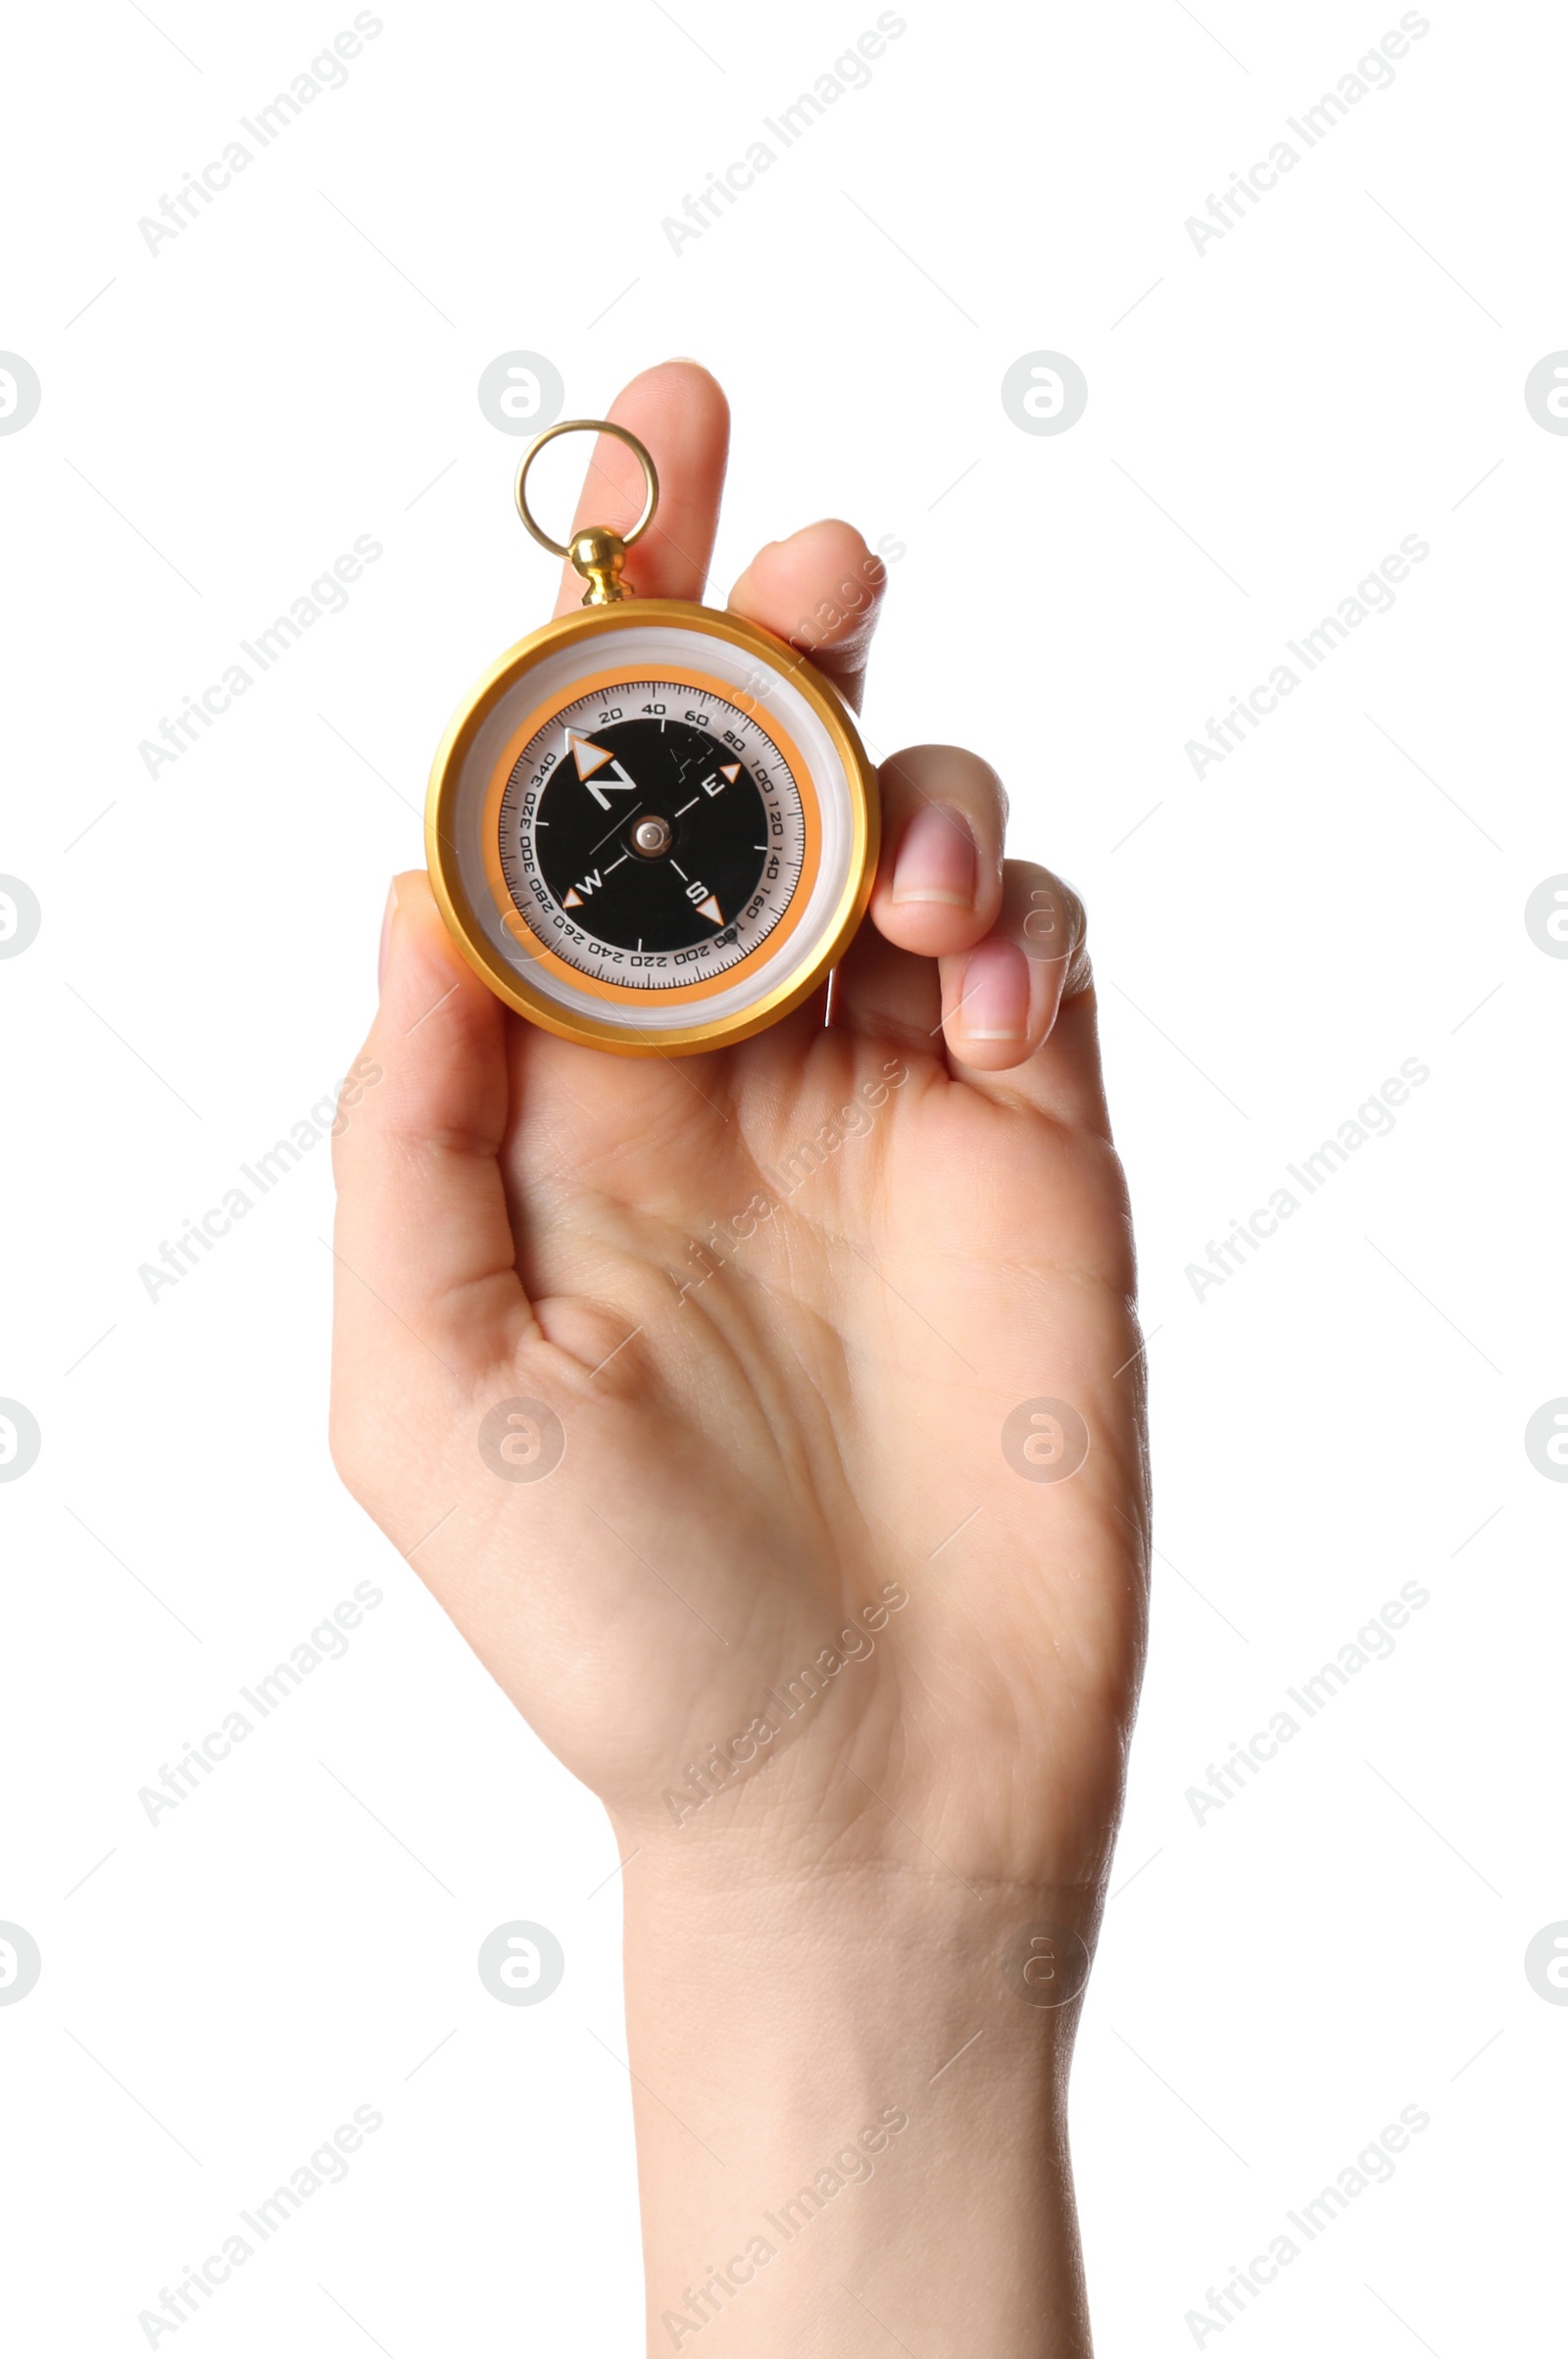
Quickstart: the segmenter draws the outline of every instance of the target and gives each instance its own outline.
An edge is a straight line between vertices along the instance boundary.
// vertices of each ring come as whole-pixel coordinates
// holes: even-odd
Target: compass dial
[[[748,1037],[799,1006],[828,975],[862,919],[875,872],[879,826],[875,777],[842,700],[796,651],[745,618],[680,601],[629,598],[558,618],[502,657],[460,709],[435,759],[425,819],[431,883],[455,939],[474,969],[515,1011],[570,1040],[634,1056],[680,1056]]]
[[[744,965],[780,927],[797,896],[807,857],[807,817],[801,787],[783,748],[755,717],[714,688],[651,672],[569,697],[539,717],[507,773],[496,820],[500,872],[516,910],[536,938],[576,973],[650,994],[681,990]]]

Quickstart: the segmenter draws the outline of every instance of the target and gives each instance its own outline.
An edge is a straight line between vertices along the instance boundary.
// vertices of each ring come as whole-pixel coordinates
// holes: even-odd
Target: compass
[[[462,954],[510,1007],[547,1029],[583,1044],[629,1055],[687,1055],[742,1039],[776,1021],[812,992],[836,963],[863,915],[875,871],[879,829],[875,775],[838,692],[787,643],[742,617],[685,601],[636,598],[619,580],[624,554],[649,526],[659,499],[653,460],[632,434],[610,421],[570,420],[550,428],[525,453],[515,487],[519,514],[537,541],[575,565],[589,584],[582,610],[533,632],[495,663],[457,713],[435,760],[426,811],[427,859],[435,895]],[[580,430],[614,434],[637,453],[648,490],[641,517],[623,537],[590,526],[564,548],[542,532],[526,505],[526,474],[538,450],[557,435]]]

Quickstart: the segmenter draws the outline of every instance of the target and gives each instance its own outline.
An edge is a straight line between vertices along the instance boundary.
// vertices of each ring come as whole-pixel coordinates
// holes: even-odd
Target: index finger
[[[730,416],[723,390],[708,370],[695,361],[672,360],[640,373],[617,395],[608,417],[630,429],[647,446],[659,474],[660,496],[654,519],[627,557],[622,580],[635,595],[700,601],[707,584],[727,460]],[[571,532],[597,524],[621,533],[634,523],[645,502],[645,483],[636,454],[613,437],[599,435],[594,441]],[[568,562],[554,613],[562,616],[581,607],[586,584]]]

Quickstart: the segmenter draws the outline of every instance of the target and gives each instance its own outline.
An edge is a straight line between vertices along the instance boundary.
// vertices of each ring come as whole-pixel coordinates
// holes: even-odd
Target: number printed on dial
[[[497,850],[506,886],[532,933],[573,970],[622,989],[671,990],[728,972],[752,957],[788,915],[801,883],[808,839],[801,786],[780,743],[727,696],[695,675],[629,677],[557,703],[533,729],[508,773],[499,806]]]

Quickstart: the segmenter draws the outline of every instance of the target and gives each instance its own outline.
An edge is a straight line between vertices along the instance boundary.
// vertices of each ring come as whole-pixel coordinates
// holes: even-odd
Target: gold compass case
[[[594,585],[583,610],[533,631],[491,666],[459,710],[435,756],[426,805],[426,857],[435,896],[462,956],[508,1007],[558,1036],[621,1055],[677,1057],[710,1051],[760,1033],[808,998],[842,957],[864,914],[876,871],[880,826],[876,776],[838,691],[786,642],[740,616],[685,601],[636,597],[618,583],[619,543],[595,528],[567,553]],[[604,741],[617,730],[593,727],[596,706],[607,724],[681,732],[696,745],[695,721],[709,731],[717,767],[701,783],[710,799],[745,774],[744,808],[764,862],[728,910],[673,856],[685,848]],[[656,957],[624,915],[615,941],[600,941],[590,929],[615,893],[652,895],[689,930],[699,906],[713,937]],[[581,856],[582,875],[562,867],[552,888],[543,811],[552,785],[560,848],[564,818],[580,829],[611,813],[603,844],[618,880],[612,888],[599,844]],[[664,717],[674,697],[685,716],[627,723],[612,697],[653,688],[640,711]],[[699,818],[678,825],[717,827],[721,804],[694,793]],[[652,882],[650,847],[682,883]]]

